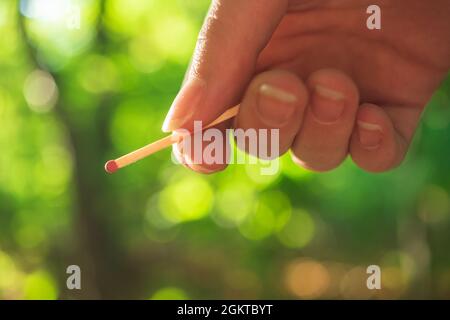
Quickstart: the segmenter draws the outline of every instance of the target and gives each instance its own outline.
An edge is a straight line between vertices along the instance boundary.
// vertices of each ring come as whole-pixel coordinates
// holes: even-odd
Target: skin
[[[450,66],[450,7],[447,0],[392,0],[376,1],[381,10],[381,30],[369,30],[365,24],[369,14],[365,11],[372,1],[360,0],[215,0],[212,5],[202,29],[185,83],[170,110],[163,127],[164,132],[183,128],[191,130],[194,119],[209,123],[231,106],[241,102],[240,112],[234,120],[221,124],[216,128],[223,130],[230,127],[280,129],[280,152],[292,151],[293,160],[301,166],[314,171],[327,171],[338,167],[349,154],[358,167],[371,172],[382,172],[397,167],[404,159],[426,103],[448,73]],[[224,169],[226,164],[192,164],[191,155],[183,151],[182,145],[176,145],[174,151],[179,160],[195,171],[209,173]]]

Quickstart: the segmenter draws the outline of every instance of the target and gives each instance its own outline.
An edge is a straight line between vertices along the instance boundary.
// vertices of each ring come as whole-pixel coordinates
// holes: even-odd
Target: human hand
[[[172,105],[163,127],[164,132],[181,128],[192,129],[194,120],[201,120],[207,125],[229,107],[241,102],[240,111],[233,123],[229,121],[217,126],[221,130],[231,127],[247,129],[276,128],[280,130],[280,155],[291,149],[294,161],[305,168],[317,171],[326,171],[335,168],[349,155],[359,167],[372,172],[382,172],[395,167],[402,162],[418,124],[422,110],[449,70],[450,64],[450,6],[447,0],[415,0],[377,1],[382,11],[382,30],[368,30],[366,8],[372,3],[364,0],[214,0],[201,31],[185,84]],[[222,170],[227,164],[195,164],[190,161],[191,155],[184,153],[177,144],[174,151],[180,161],[195,171],[206,173]]]

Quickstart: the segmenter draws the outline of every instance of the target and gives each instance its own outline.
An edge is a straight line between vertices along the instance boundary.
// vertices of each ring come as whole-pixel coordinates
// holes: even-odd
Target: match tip
[[[112,160],[110,160],[105,164],[105,168],[106,172],[110,173],[111,174],[118,170],[119,169],[117,164],[116,161]]]

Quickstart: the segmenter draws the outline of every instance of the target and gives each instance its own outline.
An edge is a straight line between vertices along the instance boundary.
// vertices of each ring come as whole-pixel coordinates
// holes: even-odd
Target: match
[[[122,168],[134,163],[159,151],[179,142],[183,139],[183,135],[171,134],[171,135],[156,141],[138,149],[118,158],[114,160],[109,160],[105,165],[105,171],[111,174]],[[231,108],[226,111],[216,119],[205,127],[204,129],[211,127],[223,122],[236,116],[239,110],[239,105],[238,105]]]

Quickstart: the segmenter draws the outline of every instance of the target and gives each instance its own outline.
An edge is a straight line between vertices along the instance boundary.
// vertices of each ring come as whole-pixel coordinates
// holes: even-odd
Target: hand
[[[356,164],[367,171],[380,172],[394,168],[402,162],[418,124],[422,110],[449,70],[450,64],[450,6],[447,0],[380,0],[382,30],[369,30],[366,25],[367,9],[372,1],[356,0],[215,0],[212,5],[201,31],[185,84],[174,102],[162,129],[169,132],[180,128],[192,129],[193,120],[201,120],[207,125],[229,107],[241,102],[241,108],[233,126],[240,128],[280,128],[280,154],[291,149],[294,161],[305,168],[317,171],[326,171],[335,168],[350,154]],[[191,169],[205,173],[221,170],[226,164],[199,165],[190,163],[189,156],[176,146],[175,155]],[[232,121],[217,126],[222,130],[232,126]]]

